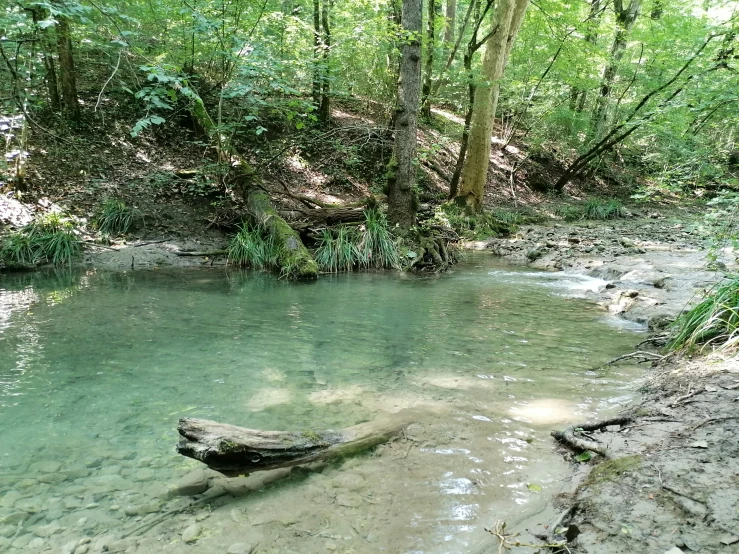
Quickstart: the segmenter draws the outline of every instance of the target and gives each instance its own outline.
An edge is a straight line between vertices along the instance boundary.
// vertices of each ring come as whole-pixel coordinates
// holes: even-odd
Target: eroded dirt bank
[[[690,359],[671,356],[656,362],[643,389],[643,400],[623,413],[631,420],[624,425],[612,425],[591,436],[608,446],[609,459],[594,466],[588,474],[574,459],[574,455],[563,447],[563,455],[573,458],[576,476],[556,501],[565,518],[556,525],[561,530],[570,527],[568,548],[573,552],[608,554],[703,552],[707,553],[739,553],[739,362],[724,356],[714,355]],[[529,226],[510,238],[490,240],[482,246],[510,260],[539,268],[584,273],[600,280],[585,294],[611,312],[659,331],[722,276],[722,272],[707,271],[704,245],[690,224],[659,216],[650,218],[546,227]],[[527,534],[554,540],[553,522],[544,523],[528,521]],[[727,255],[722,263],[735,268],[733,257]]]

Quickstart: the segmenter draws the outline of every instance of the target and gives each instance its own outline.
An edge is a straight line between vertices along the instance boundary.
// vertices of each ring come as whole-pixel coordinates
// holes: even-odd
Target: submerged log
[[[250,473],[311,463],[337,457],[353,455],[389,440],[417,419],[415,412],[407,409],[395,414],[384,416],[375,420],[339,430],[288,432],[255,430],[203,419],[181,418],[178,425],[178,432],[182,436],[176,450],[181,454],[200,461],[214,470],[231,477]]]

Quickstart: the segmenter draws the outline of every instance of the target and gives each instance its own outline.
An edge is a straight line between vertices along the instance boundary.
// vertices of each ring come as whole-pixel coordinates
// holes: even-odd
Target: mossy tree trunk
[[[422,0],[403,0],[402,17],[403,40],[398,87],[397,107],[394,119],[394,127],[395,137],[393,153],[387,169],[388,177],[387,189],[388,197],[388,219],[391,224],[406,229],[414,225],[416,220],[417,201],[415,188],[417,177],[417,132],[421,85],[421,50],[422,16]]]
[[[466,157],[462,169],[459,186],[455,199],[458,204],[465,207],[468,212],[477,212],[482,211],[484,192],[489,164],[494,120],[500,89],[500,81],[517,33],[523,20],[529,0],[500,0],[495,9],[493,25],[494,30],[487,42],[482,71],[483,82],[476,86]]]
[[[421,114],[428,122],[431,118],[431,94],[436,37],[435,24],[438,8],[438,4],[437,0],[427,0],[427,29],[425,49],[424,77],[423,81]]]

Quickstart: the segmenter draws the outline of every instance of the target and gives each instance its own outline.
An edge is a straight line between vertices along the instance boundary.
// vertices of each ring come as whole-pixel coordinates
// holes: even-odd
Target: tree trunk
[[[416,191],[417,132],[421,82],[421,49],[420,38],[422,30],[422,0],[403,0],[402,15],[402,26],[404,33],[410,39],[403,41],[396,114],[394,118],[395,140],[393,152],[387,169],[388,187],[388,218],[390,223],[406,229],[415,224],[417,205]]]
[[[476,86],[470,129],[468,149],[462,170],[459,187],[455,199],[458,204],[464,206],[468,212],[477,212],[482,210],[484,191],[489,163],[494,120],[500,89],[500,81],[516,35],[521,25],[529,0],[501,0],[496,7],[493,25],[495,32],[488,38],[482,69],[484,82]]]
[[[319,112],[319,123],[325,127],[330,123],[330,81],[329,60],[331,44],[330,19],[330,12],[333,2],[332,0],[323,0],[322,11],[321,15],[323,32],[322,47],[323,48],[322,59],[321,94],[321,100]]]
[[[178,431],[181,436],[177,449],[180,454],[200,461],[212,469],[230,477],[254,472],[307,464],[332,458],[353,455],[387,441],[399,433],[414,421],[418,414],[407,409],[397,413],[385,416],[373,421],[340,430],[288,432],[254,430],[202,419],[181,418],[178,425]]]
[[[314,46],[313,57],[314,65],[313,70],[312,93],[313,104],[316,110],[319,110],[321,100],[320,96],[321,86],[321,36],[320,13],[320,0],[313,0],[313,48]]]
[[[58,16],[57,33],[57,44],[59,60],[62,97],[65,112],[68,118],[72,120],[79,120],[80,116],[80,110],[76,85],[76,76],[72,45],[70,27],[68,18],[62,15]]]
[[[37,32],[40,39],[40,51],[44,68],[44,80],[46,84],[50,104],[52,111],[57,112],[61,110],[61,102],[57,78],[57,74],[53,54],[53,49],[47,28],[38,27],[38,22],[42,16],[40,8],[30,8],[32,19],[37,26]]]
[[[422,100],[421,115],[429,122],[431,118],[431,93],[433,72],[435,41],[436,34],[435,31],[435,21],[438,5],[437,0],[427,0],[427,38],[425,46],[425,58],[424,77],[422,91]]]
[[[446,2],[445,27],[444,42],[447,47],[451,47],[454,42],[455,38],[456,14],[457,0],[447,0]]]
[[[614,9],[616,13],[616,30],[609,56],[609,62],[604,71],[593,117],[593,127],[596,139],[601,137],[608,118],[608,105],[612,89],[618,70],[618,66],[625,52],[628,34],[638,16],[641,6],[641,0],[630,0],[629,6],[624,9],[622,0],[614,0]]]
[[[603,12],[602,5],[603,0],[592,0],[589,14],[587,22],[587,30],[584,39],[589,45],[595,45],[597,42],[600,19]],[[579,113],[583,111],[587,97],[587,91],[574,86],[571,91],[570,104],[570,110]]]

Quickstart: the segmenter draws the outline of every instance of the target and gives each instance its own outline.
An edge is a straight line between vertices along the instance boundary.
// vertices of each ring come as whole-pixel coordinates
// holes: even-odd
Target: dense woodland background
[[[87,0],[82,2],[9,2],[0,13],[0,124],[6,143],[0,185],[20,197],[66,199],[71,211],[91,217],[96,208],[85,203],[123,197],[130,204],[144,194],[130,183],[146,174],[149,183],[174,187],[216,209],[209,216],[224,221],[236,182],[245,179],[301,208],[343,205],[375,195],[388,204],[387,217],[398,229],[414,227],[420,211],[449,197],[469,216],[504,201],[525,202],[516,186],[540,194],[579,194],[595,186],[598,195],[655,200],[716,197],[726,205],[735,206],[738,181],[739,3],[726,1],[604,0],[562,2],[551,0],[358,0],[177,0],[116,2]],[[157,170],[140,171],[134,164],[156,161]],[[183,170],[196,170],[197,176],[181,184]],[[328,205],[313,191],[330,192]]]

